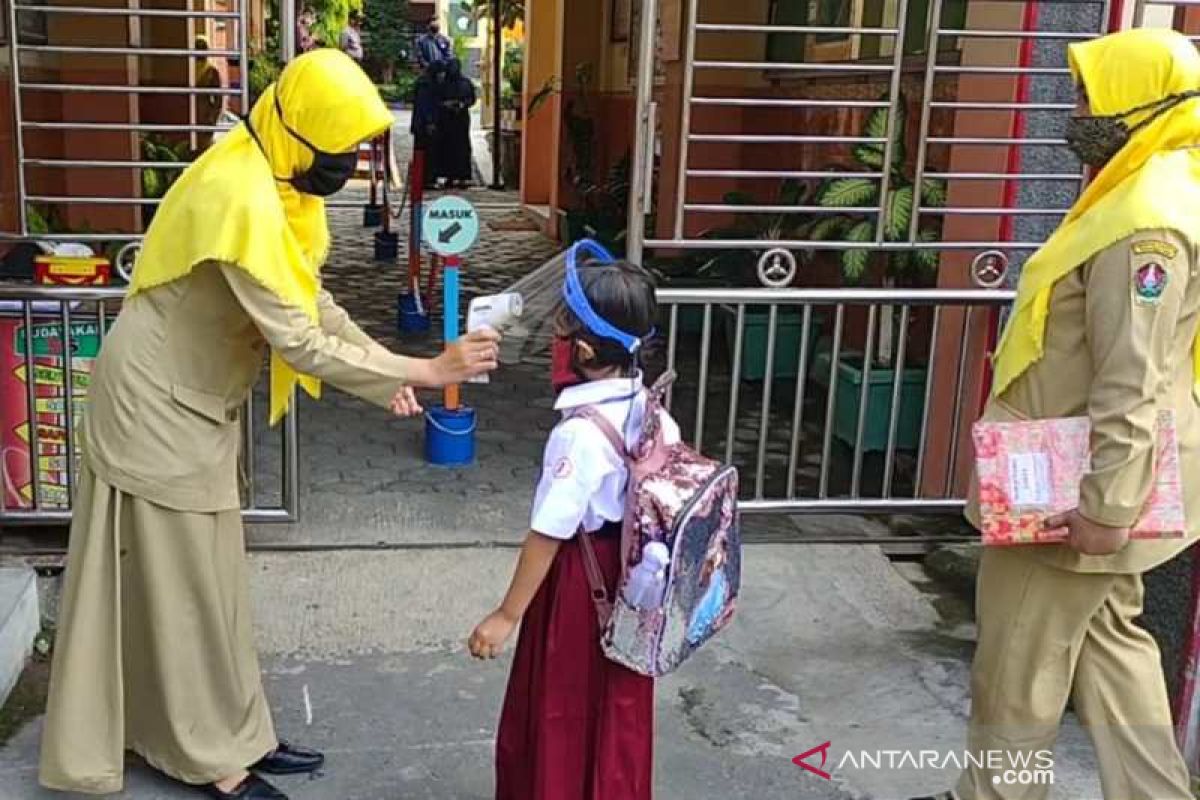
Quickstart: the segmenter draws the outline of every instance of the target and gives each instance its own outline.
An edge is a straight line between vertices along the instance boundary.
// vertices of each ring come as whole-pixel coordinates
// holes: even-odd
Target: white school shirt
[[[606,522],[618,522],[623,519],[627,470],[622,459],[602,431],[591,421],[570,416],[582,407],[593,406],[626,437],[628,447],[634,445],[640,435],[647,394],[640,374],[635,377],[594,381],[569,387],[561,392],[554,407],[565,417],[552,431],[545,447],[542,473],[534,500],[531,523],[532,530],[550,537],[565,540],[573,538],[580,529],[590,532],[598,531]],[[676,422],[663,410],[661,417],[664,442],[672,444],[680,442],[680,431]]]

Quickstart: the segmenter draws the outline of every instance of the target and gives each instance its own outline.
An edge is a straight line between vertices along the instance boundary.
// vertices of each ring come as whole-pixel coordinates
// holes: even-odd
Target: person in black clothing
[[[470,131],[470,109],[475,105],[477,97],[474,85],[462,72],[460,60],[450,58],[436,74],[437,105],[431,177],[451,187],[466,187],[473,181],[473,164]]]
[[[425,188],[431,188],[435,185],[434,168],[437,128],[439,80],[436,74],[445,70],[442,65],[435,64],[428,67],[421,75],[415,83],[410,131],[414,138],[414,149],[424,153],[426,158],[425,179]]]

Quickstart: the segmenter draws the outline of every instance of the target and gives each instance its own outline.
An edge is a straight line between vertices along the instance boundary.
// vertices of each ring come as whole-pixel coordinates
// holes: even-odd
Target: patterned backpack
[[[638,673],[656,678],[670,673],[731,620],[740,587],[741,565],[741,540],[737,506],[738,476],[736,469],[705,458],[683,443],[668,445],[663,439],[660,411],[674,373],[662,376],[648,394],[642,437],[630,453],[622,436],[596,408],[581,408],[576,415],[595,424],[625,460],[629,473],[621,546],[622,567],[615,598],[609,597],[590,536],[580,534],[583,558],[601,626],[601,645],[606,657]],[[663,601],[656,609],[639,610],[626,603],[624,588],[647,543],[661,541],[670,550]]]

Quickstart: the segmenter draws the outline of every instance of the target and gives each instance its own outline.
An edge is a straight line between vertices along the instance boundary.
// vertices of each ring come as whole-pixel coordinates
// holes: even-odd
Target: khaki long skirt
[[[178,780],[195,785],[214,782],[249,766],[277,746],[253,641],[242,523],[239,512],[191,513],[167,509],[121,491],[98,479],[85,464],[80,471],[42,747],[40,781],[46,788],[100,794],[121,790],[125,750],[133,750],[153,767]]]

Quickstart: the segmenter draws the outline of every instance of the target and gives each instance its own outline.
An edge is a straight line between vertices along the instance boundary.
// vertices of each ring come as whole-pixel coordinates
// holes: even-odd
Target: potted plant
[[[592,115],[588,89],[592,79],[592,65],[584,63],[577,66],[575,73],[578,90],[575,98],[567,102],[563,110],[563,124],[570,147],[570,155],[564,173],[573,196],[562,216],[562,237],[568,242],[588,237],[599,242],[615,254],[622,255],[626,248],[627,214],[630,190],[631,156],[628,152],[605,171],[596,162],[596,122]],[[530,101],[530,114],[560,89],[552,79]]]
[[[505,185],[516,188],[520,183],[521,166],[521,141],[523,122],[521,103],[524,79],[524,46],[522,42],[513,42],[506,47],[502,72],[503,83],[501,89],[502,129],[500,138]]]
[[[904,141],[906,105],[902,96],[897,108],[887,196],[881,199],[882,180],[857,176],[827,179],[816,192],[816,205],[832,210],[877,207],[882,203],[882,214],[849,210],[822,217],[808,232],[813,241],[875,242],[877,220],[882,219],[884,242],[908,242],[917,196],[924,208],[941,207],[946,201],[946,185],[940,180],[924,179],[918,188],[906,165]],[[883,451],[886,447],[891,410],[899,316],[893,306],[884,306],[873,343],[863,441],[864,451]],[[881,275],[884,288],[927,283],[936,276],[940,254],[934,249],[885,251],[863,247],[846,249],[840,253],[841,272],[847,283],[858,284],[870,275]],[[865,371],[862,352],[842,351],[837,368],[837,391],[834,427],[836,437],[849,444],[855,444]],[[899,449],[914,449],[919,445],[926,367],[907,360],[901,381],[896,444]],[[851,170],[884,171],[885,147],[881,141],[855,146]],[[878,108],[867,117],[862,136],[883,140],[887,134],[888,108]],[[936,242],[941,238],[940,224],[918,228],[918,242]],[[829,383],[828,352],[816,371],[817,379]]]

